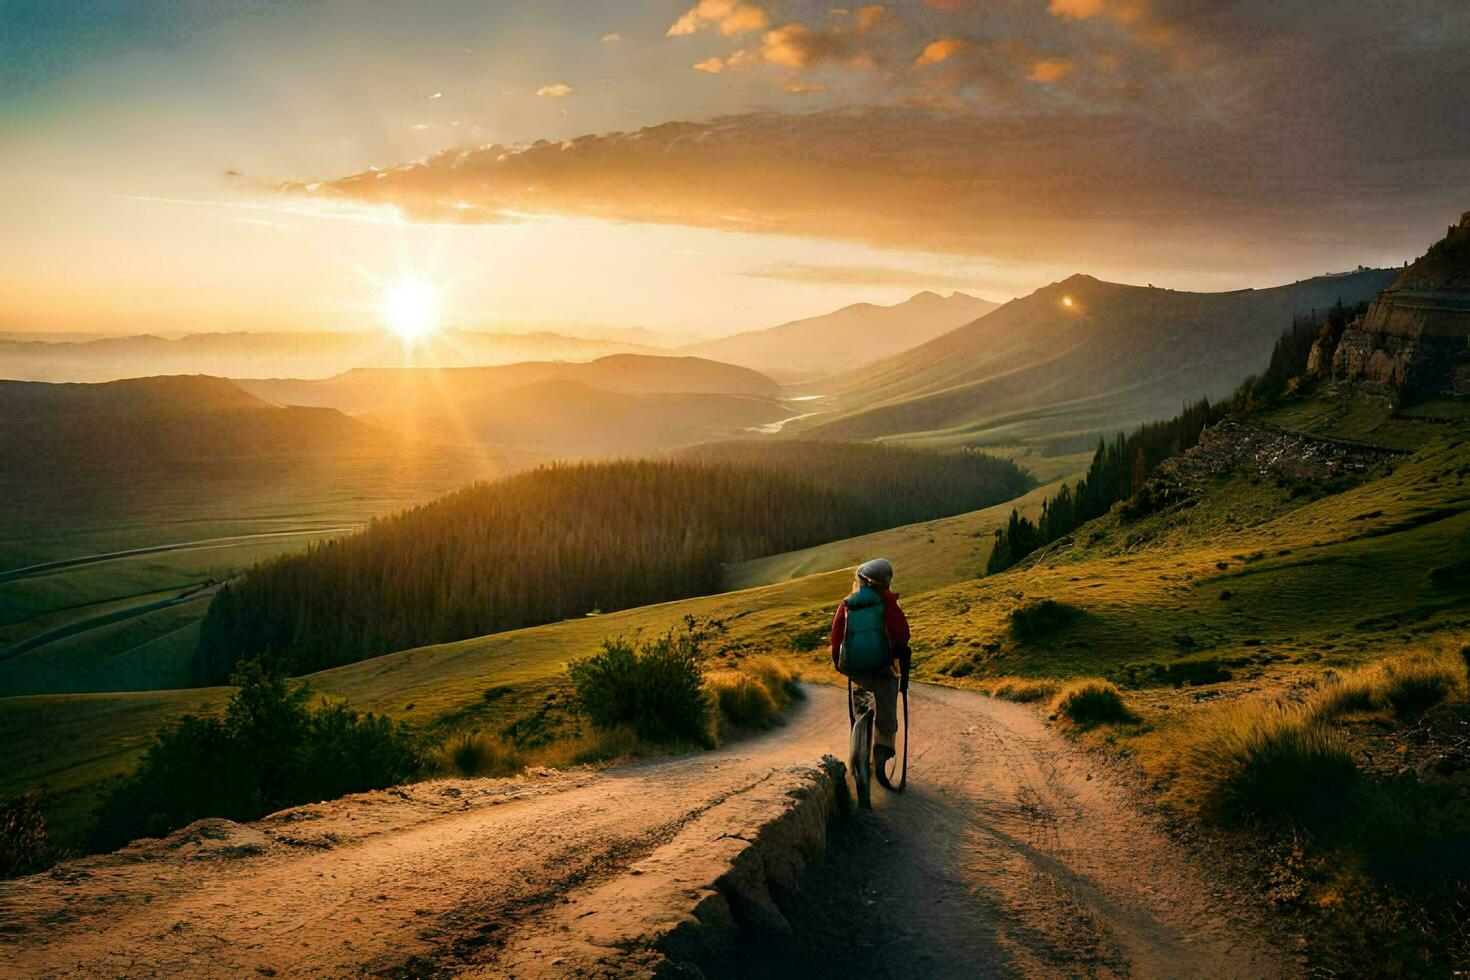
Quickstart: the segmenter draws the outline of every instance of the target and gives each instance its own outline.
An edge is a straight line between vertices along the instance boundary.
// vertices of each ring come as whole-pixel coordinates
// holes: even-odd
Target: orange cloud
[[[750,32],[762,29],[769,25],[769,17],[762,8],[733,0],[702,0],[678,19],[666,32],[666,36],[678,36],[691,35],[708,26],[714,25],[727,37],[738,37]]]
[[[1101,15],[1105,8],[1105,0],[1050,0],[1048,11],[1055,16],[1065,19],[1074,20],[1088,19]]]
[[[725,61],[717,56],[713,56],[702,61],[695,63],[692,67],[696,70],[706,72],[712,74],[718,74],[724,71],[726,67]]]
[[[1153,113],[1104,116],[1093,112],[986,115],[850,108],[805,114],[754,113],[699,122],[671,122],[636,132],[445,151],[424,161],[329,181],[289,184],[284,190],[321,200],[394,205],[410,220],[459,223],[510,222],[537,213],[812,237],[1021,261],[1080,262],[1106,251],[1115,261],[1240,267],[1245,260],[1266,267],[1273,249],[1261,245],[1297,240],[1325,199],[1316,160],[1289,158],[1295,172],[1274,171],[1270,201],[1291,200],[1292,209],[1270,211],[1270,230],[1240,220],[1240,201],[1257,190],[1249,161],[1255,146],[1221,144],[1212,132],[1188,133],[1189,117],[1176,118],[1167,153],[1116,152],[1157,140],[1161,122]],[[810,90],[808,83],[790,78],[794,97]]]
[[[787,67],[800,68],[836,59],[846,53],[847,45],[843,35],[832,31],[814,31],[799,23],[793,23],[770,31],[762,37],[762,55],[766,61]]]
[[[1069,59],[1050,58],[1038,61],[1033,67],[1028,77],[1035,82],[1047,84],[1056,82],[1074,73],[1077,68],[1076,63]]]
[[[860,33],[868,31],[882,19],[886,9],[883,5],[870,5],[857,8],[855,16],[857,28]]]
[[[570,95],[573,91],[572,87],[564,83],[558,82],[541,86],[536,92],[537,96],[545,97],[560,98]]]
[[[972,47],[971,42],[959,37],[949,37],[930,42],[914,62],[915,67],[924,67],[944,62]]]
[[[785,81],[782,86],[785,91],[792,94],[806,94],[820,92],[825,90],[825,86],[819,83],[814,83],[804,82],[799,79],[792,78]]]

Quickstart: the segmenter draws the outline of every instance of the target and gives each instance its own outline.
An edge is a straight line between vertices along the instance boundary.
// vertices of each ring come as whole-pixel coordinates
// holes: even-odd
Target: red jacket
[[[882,594],[884,605],[884,622],[891,649],[898,659],[903,677],[908,677],[911,658],[910,640],[911,636],[909,623],[898,603],[899,595],[891,590],[885,590]],[[839,603],[836,611],[830,636],[831,653],[834,668],[838,666],[840,647],[846,631],[846,603]]]

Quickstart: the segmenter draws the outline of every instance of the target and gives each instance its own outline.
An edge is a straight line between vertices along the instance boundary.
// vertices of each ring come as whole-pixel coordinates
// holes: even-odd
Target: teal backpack
[[[843,601],[846,608],[846,629],[839,650],[839,671],[847,675],[875,673],[888,668],[891,661],[891,650],[884,620],[884,604],[882,596],[874,589],[866,585]]]

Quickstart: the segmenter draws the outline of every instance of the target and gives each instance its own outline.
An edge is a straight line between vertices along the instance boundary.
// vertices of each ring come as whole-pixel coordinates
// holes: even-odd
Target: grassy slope
[[[1011,572],[926,594],[915,601],[910,616],[923,624],[924,672],[1059,675],[1115,673],[1127,662],[1166,662],[1201,656],[1272,655],[1288,659],[1363,654],[1423,632],[1470,626],[1470,595],[1464,586],[1433,581],[1432,569],[1470,560],[1470,449],[1460,432],[1454,439],[1443,437],[1376,478],[1340,494],[1307,503],[1266,479],[1234,476],[1218,484],[1192,509],[1160,513],[1125,526],[1112,514]],[[1010,625],[1009,614],[1025,601],[1050,598],[1076,610],[1072,618],[1039,636],[1018,637]]]
[[[978,445],[1021,442],[1036,445],[1066,443],[1086,433],[1117,430],[1171,415],[1183,401],[1225,395],[1237,380],[1260,368],[1292,314],[1371,297],[1393,280],[1396,270],[1370,270],[1337,277],[1322,277],[1268,289],[1195,293],[1109,283],[1079,275],[1043,288],[959,329],[863,368],[822,380],[823,413],[791,425],[790,434],[837,439],[899,438],[931,445]]]
[[[172,687],[184,682],[192,649],[179,632],[202,616],[203,604],[188,604],[136,617],[124,628],[115,623],[8,657],[3,650],[22,640],[226,578],[257,561],[357,525],[375,515],[418,504],[476,478],[494,477],[529,465],[531,457],[456,447],[415,453],[376,452],[323,462],[303,460],[284,468],[281,463],[227,473],[201,471],[168,478],[135,475],[92,487],[94,497],[73,495],[71,486],[38,487],[31,505],[0,511],[0,570],[121,550],[234,536],[277,535],[258,539],[207,543],[199,549],[134,556],[0,583],[0,695],[39,691],[84,691]]]
[[[875,550],[897,556],[906,606],[915,625],[919,675],[939,679],[1015,673],[1041,675],[1120,674],[1125,664],[1169,663],[1204,657],[1248,657],[1268,663],[1364,658],[1430,632],[1470,628],[1470,596],[1465,585],[1431,579],[1432,569],[1470,560],[1470,451],[1463,428],[1437,425],[1436,441],[1351,490],[1313,501],[1268,480],[1237,476],[1222,480],[1189,509],[1170,510],[1126,525],[1110,514],[1079,536],[1002,575],[976,580],[992,528],[1009,510],[1002,507],[732,568],[732,581],[754,588],[399,653],[314,675],[317,688],[424,726],[490,710],[501,720],[535,706],[568,659],[590,652],[609,634],[664,629],[685,615],[726,619],[730,642],[779,650],[809,647],[825,628],[831,604],[846,588],[851,560]],[[58,822],[74,825],[99,781],[128,767],[159,720],[222,701],[222,689],[199,691],[0,699],[0,734],[18,762],[0,784],[0,793],[43,781],[59,793]],[[1011,628],[1008,614],[1025,599],[1052,598],[1078,611],[1070,621],[1023,641]],[[515,692],[492,702],[485,694],[508,684]],[[817,649],[804,657],[817,666],[824,655]],[[814,566],[834,569],[788,579]]]
[[[992,530],[1008,517],[1010,505],[897,529],[743,565],[734,570],[746,591],[667,603],[397,653],[310,676],[317,689],[350,699],[354,704],[424,726],[487,709],[486,691],[510,686],[516,692],[493,701],[497,718],[533,708],[549,686],[559,681],[565,661],[591,652],[609,635],[667,629],[686,615],[726,619],[730,640],[790,648],[793,635],[808,644],[830,624],[830,611],[849,584],[851,554],[887,553],[900,568],[899,587],[910,594],[978,574],[988,555]],[[84,695],[46,695],[0,698],[0,742],[12,747],[13,766],[0,773],[0,796],[32,785],[44,785],[56,794],[52,820],[63,837],[77,829],[88,813],[99,782],[128,770],[160,722],[187,712],[217,708],[226,698],[225,688]],[[791,579],[792,565],[799,563],[830,570]],[[1028,494],[1022,509],[1034,509],[1051,486]]]

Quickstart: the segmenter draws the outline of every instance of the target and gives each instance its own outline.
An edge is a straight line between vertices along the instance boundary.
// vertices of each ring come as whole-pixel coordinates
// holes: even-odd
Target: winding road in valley
[[[585,972],[565,957],[569,928],[612,894],[637,895],[638,876],[661,854],[712,851],[708,817],[766,792],[794,764],[845,753],[847,719],[841,689],[810,686],[808,698],[784,727],[710,753],[594,770],[531,773],[514,780],[441,780],[294,809],[245,826],[214,820],[106,857],[75,860],[32,878],[0,884],[0,973],[9,976],[285,976],[396,975],[553,976]],[[830,824],[827,860],[808,871],[800,893],[777,898],[790,930],[786,938],[747,944],[706,973],[761,977],[1270,976],[1296,973],[1297,964],[1267,943],[1268,932],[1229,882],[1174,842],[1136,798],[1127,778],[1052,730],[1032,709],[957,690],[915,686],[909,792],[895,797],[875,788],[875,809]],[[602,975],[637,975],[647,958],[598,960]],[[643,907],[635,898],[616,913],[635,914]]]

